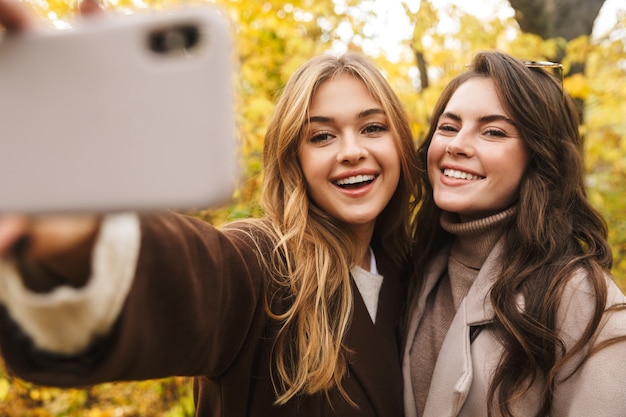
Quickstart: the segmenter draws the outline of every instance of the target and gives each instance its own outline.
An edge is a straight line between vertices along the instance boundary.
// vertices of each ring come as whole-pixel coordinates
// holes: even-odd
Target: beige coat
[[[493,309],[488,296],[498,265],[498,259],[503,246],[500,240],[487,258],[467,296],[459,307],[441,348],[432,379],[423,417],[445,417],[449,416],[478,417],[487,416],[487,396],[491,375],[497,364],[502,347],[489,326],[481,331],[474,341],[470,343],[470,327],[489,323],[493,316]],[[626,342],[622,342],[596,352],[572,377],[557,385],[554,396],[554,405],[551,417],[569,416],[594,417],[626,416]],[[403,363],[403,370],[405,385],[405,412],[407,417],[416,417],[416,412],[410,373],[410,351],[417,327],[423,315],[426,298],[446,268],[449,252],[449,247],[435,258],[425,278],[425,291],[415,296],[411,303]],[[592,301],[589,287],[582,274],[578,274],[569,283],[564,294],[564,300],[558,313],[558,321],[561,325],[561,336],[569,349],[581,332],[580,325],[585,322],[592,312]],[[626,311],[605,315],[605,322],[599,331],[599,341],[611,335],[626,335]],[[532,393],[519,400],[514,409],[516,416],[534,416],[538,406],[538,397]],[[611,280],[609,286],[608,305],[626,301],[626,297]],[[571,365],[559,375],[566,375],[572,369]]]

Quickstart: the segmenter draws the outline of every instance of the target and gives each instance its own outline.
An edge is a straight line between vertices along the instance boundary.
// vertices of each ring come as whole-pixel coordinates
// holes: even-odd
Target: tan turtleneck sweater
[[[411,377],[418,415],[423,413],[437,358],[444,339],[460,304],[468,292],[485,260],[501,235],[503,224],[514,214],[514,207],[505,211],[482,219],[461,223],[457,215],[452,213],[443,213],[441,219],[442,228],[455,236],[448,261],[447,271],[443,274],[428,296],[424,314],[419,324],[411,351]]]

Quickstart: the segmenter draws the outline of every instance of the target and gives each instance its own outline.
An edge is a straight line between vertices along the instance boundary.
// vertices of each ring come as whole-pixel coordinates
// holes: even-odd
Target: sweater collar
[[[456,236],[451,251],[451,255],[463,264],[472,269],[479,270],[487,257],[502,234],[504,226],[512,217],[516,210],[515,206],[503,211],[487,217],[466,222],[461,222],[457,214],[443,211],[440,221],[442,228],[446,231]]]

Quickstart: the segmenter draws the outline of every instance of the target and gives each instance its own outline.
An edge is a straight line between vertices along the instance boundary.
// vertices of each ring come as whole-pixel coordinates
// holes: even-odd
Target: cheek
[[[380,138],[382,139],[372,144],[369,149],[371,158],[378,163],[385,172],[385,177],[399,179],[402,168],[402,161],[400,157],[399,144],[398,146],[392,136],[387,137],[389,138]]]
[[[308,182],[310,178],[314,175],[315,167],[315,160],[314,153],[310,152],[305,149],[300,149],[298,153],[298,161],[301,169],[303,173],[304,179]]]
[[[398,159],[396,163],[391,166],[392,168],[390,175],[387,175],[392,178],[392,183],[394,184],[393,188],[394,192],[396,190],[400,182],[400,179],[402,171],[401,164],[403,162]]]
[[[395,142],[391,142],[389,146],[391,150],[387,158],[391,167],[394,172],[394,174],[399,180],[401,170],[402,162],[398,149]]]
[[[525,148],[521,148],[516,150],[516,152],[512,152],[502,156],[505,158],[509,155],[514,154],[519,155],[515,158],[510,158],[507,160],[511,160],[510,169],[510,176],[514,182],[514,187],[518,189],[524,176],[529,164],[529,156],[528,152]]]
[[[507,166],[502,168],[503,175],[501,177],[500,187],[502,191],[501,197],[503,201],[509,204],[518,199],[520,191],[521,183],[524,177],[527,166],[527,159],[522,157],[520,159],[513,161]]]

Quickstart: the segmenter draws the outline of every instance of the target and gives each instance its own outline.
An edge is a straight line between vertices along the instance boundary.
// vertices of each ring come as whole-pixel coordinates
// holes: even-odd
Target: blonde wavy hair
[[[328,393],[330,389],[337,388],[343,397],[350,401],[340,384],[346,371],[348,351],[343,341],[351,321],[353,304],[353,296],[350,283],[350,269],[358,260],[357,246],[348,228],[315,205],[308,197],[307,186],[298,158],[302,133],[307,123],[311,101],[318,87],[325,81],[342,74],[348,74],[361,81],[384,110],[400,156],[401,172],[399,184],[391,200],[376,221],[375,234],[395,262],[402,265],[407,259],[410,245],[415,196],[419,181],[415,145],[404,108],[380,71],[361,55],[350,53],[338,58],[324,55],[311,58],[293,74],[280,96],[266,134],[263,153],[264,175],[261,202],[266,217],[255,222],[273,241],[272,256],[261,259],[276,288],[267,295],[266,311],[279,324],[272,352],[273,373],[272,378],[277,397],[276,404],[284,404],[298,394]]]

